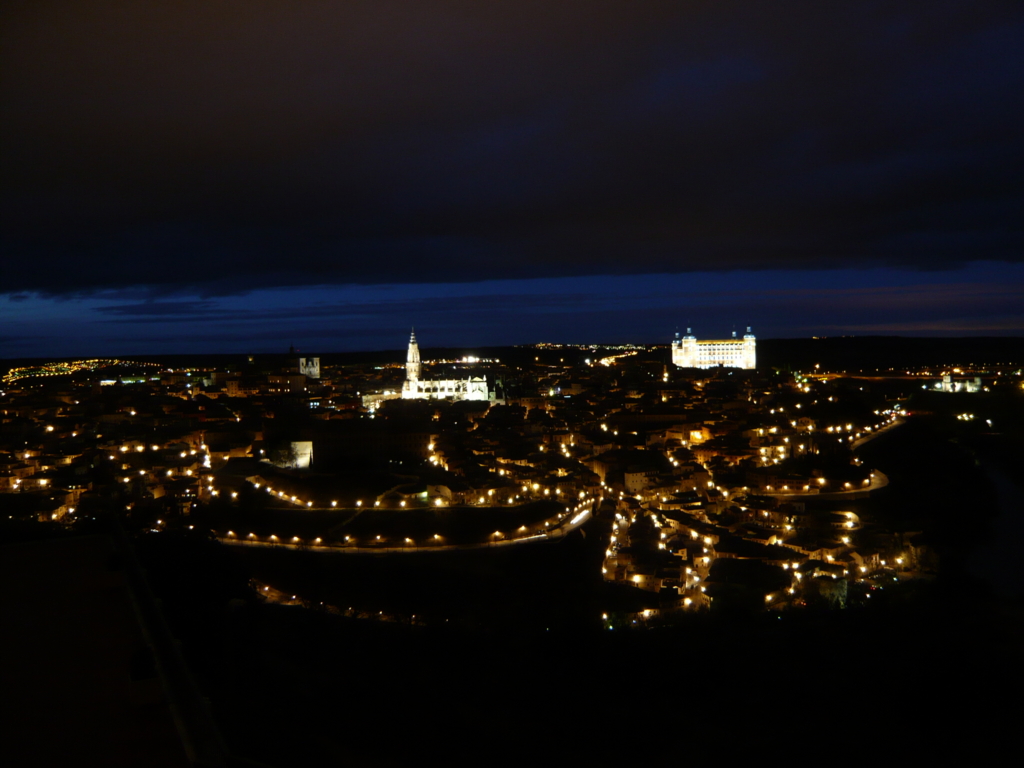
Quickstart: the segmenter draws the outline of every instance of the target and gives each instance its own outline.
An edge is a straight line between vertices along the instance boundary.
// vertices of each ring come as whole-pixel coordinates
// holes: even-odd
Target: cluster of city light
[[[465,365],[486,364],[499,364],[501,359],[491,358],[482,358],[474,356],[463,356],[462,358],[450,359],[434,359],[430,361],[429,365],[457,365],[461,364]]]
[[[637,355],[638,351],[630,351],[615,355],[608,356],[597,360],[596,363],[605,367],[609,367],[615,364],[617,360]]]
[[[608,547],[605,552],[605,561],[602,565],[602,574],[607,575],[609,571],[610,560],[616,557],[621,547],[625,545],[620,539],[624,529],[636,522],[637,514],[631,512],[628,516],[616,511]],[[685,566],[686,590],[697,587],[701,593],[706,592],[706,587],[701,584],[701,576],[690,567]],[[706,556],[699,559],[705,567],[709,567],[711,560],[709,548],[715,540],[709,536],[704,538],[704,544],[703,551]],[[648,515],[656,529],[661,529],[663,525],[657,514],[652,511],[648,511],[643,514]],[[636,573],[630,579],[635,586],[641,587],[646,581],[646,576],[641,573]],[[659,532],[658,550],[667,550],[665,541],[668,534],[664,531]],[[683,600],[684,607],[690,607],[694,602],[691,597],[687,596]],[[693,539],[700,538],[696,530],[690,529],[690,534]]]
[[[620,547],[628,546],[628,541],[623,541],[622,528],[636,521],[636,514],[625,516],[621,513],[616,513],[608,547],[605,552],[605,561],[602,565],[602,572],[608,578],[616,578],[608,575],[612,565],[610,561],[615,558]],[[709,568],[714,554],[710,549],[715,541],[710,535],[702,537],[697,530],[689,529],[690,536],[695,540],[703,538],[703,556],[694,558],[694,566]],[[798,571],[798,562],[780,564],[786,570],[792,569],[794,580],[793,585],[783,591],[782,597],[795,595],[804,575]],[[699,585],[700,576],[689,567],[685,567],[687,592],[697,586],[703,594],[707,587]],[[853,512],[843,512],[847,519],[841,525],[848,532],[858,526],[858,518]],[[631,583],[642,588],[647,584],[647,577],[641,572],[630,576]],[[837,537],[842,547],[853,547],[852,537],[848,534]],[[665,531],[660,531],[657,547],[662,550],[667,548]],[[653,507],[646,514],[651,515],[653,524],[657,529],[662,527]],[[780,595],[769,593],[764,600],[769,603],[776,601]],[[837,559],[831,553],[823,558],[829,563],[834,563]],[[837,571],[823,574],[833,579],[841,578]],[[683,601],[684,608],[693,605],[693,600],[688,597]],[[871,473],[871,478],[862,480],[864,485],[869,485],[876,473]],[[787,522],[782,528],[791,532],[794,527]],[[852,490],[853,483],[848,482],[843,484],[844,489]],[[824,478],[817,478],[818,484],[823,485],[828,481]],[[895,561],[901,566],[905,561],[902,556]],[[665,504],[668,500],[668,496],[661,496],[660,501]],[[846,577],[850,571],[842,569],[842,577]],[[866,567],[860,567],[861,574],[866,571]],[[769,512],[762,510],[761,514],[767,516]],[[650,501],[657,503],[657,497]],[[713,482],[709,482],[709,487],[714,486]],[[804,490],[809,490],[809,486],[804,486]],[[740,506],[745,512],[747,507]],[[882,566],[887,565],[883,559]]]
[[[12,384],[21,379],[33,377],[44,377],[63,376],[84,371],[94,371],[98,369],[120,365],[159,367],[154,363],[144,363],[115,359],[90,359],[60,362],[53,362],[40,365],[15,368],[11,369],[0,381],[5,384]]]
[[[646,349],[644,345],[630,344],[631,343],[621,344],[600,345],[592,344],[570,344],[541,342],[530,345],[514,345],[517,347],[526,347],[538,349],[563,349],[563,348],[595,351],[599,349],[620,350],[637,350],[642,351]]]
[[[505,503],[512,504],[523,498],[535,497],[541,493],[546,496],[551,496],[551,488],[545,487],[541,483],[532,482],[521,485],[521,494],[508,491],[502,493],[502,489],[491,489],[479,497],[479,504],[488,504],[501,505]],[[848,441],[867,436],[891,422],[904,413],[898,407],[880,414],[877,410],[876,415],[886,416],[879,425],[859,427],[855,429],[853,424],[842,424],[829,426],[820,429],[843,440]],[[300,546],[326,546],[319,537],[311,541],[295,536],[280,538],[275,534],[270,534],[269,537],[251,533],[243,537],[236,536],[235,532],[229,530],[228,537],[245,541]],[[777,464],[781,459],[769,456],[772,452],[779,454],[784,458],[787,453],[806,450],[805,444],[790,445],[790,438],[779,435],[782,444],[759,448],[763,464],[772,461]],[[531,533],[530,529],[524,525],[512,531],[497,530],[487,535],[489,541],[495,543],[509,543],[515,539],[525,537]],[[266,486],[264,491],[295,506],[309,508],[313,507],[314,502],[307,499],[301,499],[282,490],[276,490]],[[566,517],[574,512],[569,524],[574,525],[581,521],[589,512],[588,508],[581,509],[584,505],[582,501],[572,511],[567,506],[564,513],[558,514],[556,526],[561,527]],[[617,514],[617,521],[613,526],[613,533],[606,556],[611,557],[625,544],[620,542],[621,534],[618,523],[625,520]],[[205,491],[216,497],[220,493],[214,486],[213,477],[207,476],[197,478],[199,492]],[[708,548],[713,545],[710,537],[705,537],[703,551],[704,557],[696,559],[707,567],[715,554]],[[789,421],[790,426],[799,433],[803,431],[810,433],[816,427],[806,419],[802,419],[798,426],[798,421]],[[434,452],[435,446],[430,443],[428,459],[431,464],[444,466],[443,455]],[[612,355],[597,361],[607,366],[613,364],[615,360],[636,354],[635,350],[622,354]],[[543,532],[532,536],[552,534],[551,528],[552,520],[534,526],[534,530]],[[131,452],[142,453],[146,450],[146,446],[132,444],[131,446],[121,446],[120,450],[122,454]],[[405,537],[400,540],[402,544],[397,544],[399,538],[393,538],[392,543],[399,547],[416,547],[418,543],[409,537]],[[435,534],[432,538],[418,546],[444,546],[443,539],[439,534]],[[691,568],[686,568],[688,588],[700,581],[700,576],[691,572]],[[570,444],[555,442],[563,457],[570,458]],[[661,530],[657,544],[659,549],[666,550],[668,534]],[[520,472],[514,468],[509,470],[498,470],[499,476],[515,477]],[[798,379],[797,390],[810,393],[810,387],[806,381]],[[335,544],[331,546],[347,546],[356,547],[360,546],[351,537],[345,536],[345,545]],[[377,535],[369,546],[379,545],[388,540]],[[445,361],[468,363],[487,362],[468,357],[458,361]],[[434,498],[430,500],[435,507],[449,502],[441,498]],[[673,457],[671,452],[667,452],[668,459],[673,466],[678,467],[680,462]],[[844,546],[851,546],[851,537],[847,535],[839,538]],[[781,407],[771,409],[771,415],[786,413],[786,407]],[[184,451],[180,453],[181,459],[198,454],[194,449],[189,452]],[[975,418],[973,414],[959,414],[957,418],[966,421]],[[641,573],[633,577],[634,583],[641,584],[645,578]],[[709,488],[714,487],[728,497],[728,491],[713,485],[713,481],[708,481]],[[851,519],[842,524],[847,529],[854,528],[855,522]],[[207,452],[204,459],[204,467],[210,468],[210,457]],[[825,478],[813,478],[821,487],[827,483]],[[655,527],[662,528],[656,514],[652,514]],[[841,484],[844,489],[853,490],[853,483],[848,482]],[[768,428],[769,434],[778,435],[779,427]],[[123,482],[128,483],[135,478],[134,473],[123,478]],[[767,595],[765,600],[771,602],[780,595]],[[652,512],[657,499],[648,498]],[[608,424],[599,424],[602,431],[608,432]],[[802,574],[795,573],[796,584],[802,578]],[[45,427],[47,432],[53,432],[55,428],[51,425]],[[809,491],[813,485],[802,485],[804,491]],[[406,507],[407,503],[404,499],[397,503],[402,507]],[[335,509],[339,503],[333,500],[329,505]],[[381,507],[381,500],[375,500],[373,506]],[[147,470],[138,470],[138,475],[145,476]],[[160,447],[153,444],[150,449],[156,452]],[[587,492],[580,492],[581,500],[587,497]],[[236,499],[239,493],[231,491],[231,497]],[[692,604],[692,599],[686,596],[686,605]],[[555,494],[562,494],[562,489],[554,488]],[[358,508],[363,504],[362,500],[354,502]],[[862,485],[869,485],[871,481],[865,478]],[[662,504],[668,502],[667,497],[661,497]],[[792,526],[786,523],[785,530],[792,530]],[[782,490],[789,491],[789,485],[783,485]],[[779,527],[777,518],[771,527]],[[760,429],[757,433],[764,435],[766,429]],[[418,501],[408,501],[412,506],[416,506]],[[698,538],[697,531],[691,531],[692,536]],[[545,452],[546,446],[541,444],[539,449]],[[128,464],[123,464],[121,469],[128,470]],[[173,470],[167,469],[167,476],[172,475]],[[795,591],[790,587],[787,592],[792,595]],[[255,486],[258,490],[262,485],[256,481]],[[784,433],[795,434],[782,427]],[[190,468],[186,474],[190,476],[194,473]],[[897,558],[896,562],[902,565],[903,559]],[[800,436],[794,436],[793,443],[797,442]],[[666,522],[666,529],[675,527]],[[794,409],[801,409],[801,404],[796,404]],[[865,566],[860,566],[861,573],[865,572]],[[103,361],[109,363],[118,363],[122,361]],[[651,496],[650,492],[644,491],[647,497]],[[831,562],[833,558],[830,554],[827,559]],[[62,375],[54,372],[46,375]],[[603,572],[608,573],[607,568],[602,567]],[[637,494],[636,499],[641,501],[641,496]],[[789,563],[783,565],[788,571]],[[241,420],[236,413],[235,420]],[[814,443],[809,447],[814,451]],[[118,458],[113,453],[111,459]],[[619,492],[619,497],[623,498],[623,493]],[[468,499],[469,503],[473,504],[473,499]],[[41,478],[41,482],[45,484],[46,480]],[[790,415],[794,415],[791,406]],[[809,433],[806,439],[811,440]],[[603,480],[600,486],[605,487]],[[794,571],[797,564],[793,563]],[[136,415],[133,410],[130,415]],[[15,480],[16,485],[21,480]],[[697,462],[706,466],[704,462]],[[829,397],[829,402],[834,399]],[[390,503],[385,501],[385,506]],[[701,592],[705,587],[701,586]],[[767,512],[762,513],[767,516]]]
[[[133,454],[138,455],[146,452],[147,445],[138,444],[133,446],[122,445],[116,450],[121,454],[121,458],[117,453],[108,454],[107,458],[113,462]],[[207,469],[211,468],[209,452],[206,445],[202,444],[199,450],[194,449],[178,452],[178,458],[201,457],[203,467]],[[151,474],[156,475],[158,470],[148,471],[140,468],[137,472],[138,477],[147,477]],[[156,444],[147,446],[151,452],[161,451],[163,447]],[[212,476],[207,476],[208,490],[213,491],[213,495],[217,495],[212,486]],[[191,477],[195,474],[191,468],[186,468],[182,474],[186,477]],[[132,479],[136,479],[133,474],[119,479],[124,483],[130,483]],[[174,477],[175,469],[166,469],[163,477]],[[122,461],[121,470],[128,470],[130,465]],[[200,491],[202,489],[203,478],[198,478]]]

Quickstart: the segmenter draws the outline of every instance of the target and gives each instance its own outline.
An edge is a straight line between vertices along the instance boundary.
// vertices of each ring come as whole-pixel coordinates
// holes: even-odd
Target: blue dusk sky
[[[750,324],[760,337],[804,337],[816,335],[1024,336],[1024,265],[985,262],[949,270],[925,272],[901,269],[700,272],[672,274],[495,280],[476,283],[390,284],[367,286],[312,286],[259,289],[233,295],[206,296],[184,293],[155,297],[140,289],[121,289],[74,297],[9,296],[0,300],[0,325],[10,334],[0,338],[0,356],[135,355],[190,352],[283,352],[291,345],[312,352],[401,349],[413,325],[423,347],[471,347],[547,342],[580,343],[667,343],[676,329],[691,327],[699,337],[723,337]]]
[[[36,0],[0,9],[0,357],[270,351],[296,347],[323,352],[401,347],[412,324],[426,347],[546,342],[664,342],[678,326],[712,337],[751,325],[761,338],[824,335],[1024,335],[1024,4],[1016,0],[909,0],[899,3],[756,2],[752,0],[560,0],[353,0],[346,2],[254,0]]]

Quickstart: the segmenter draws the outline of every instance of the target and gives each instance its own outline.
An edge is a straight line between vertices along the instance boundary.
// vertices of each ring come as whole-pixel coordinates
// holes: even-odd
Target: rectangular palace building
[[[680,338],[678,332],[672,343],[672,362],[679,367],[704,369],[721,366],[748,369],[756,369],[756,338],[748,327],[747,332],[742,339],[738,339],[734,331],[731,339],[698,341],[689,328],[685,336]]]

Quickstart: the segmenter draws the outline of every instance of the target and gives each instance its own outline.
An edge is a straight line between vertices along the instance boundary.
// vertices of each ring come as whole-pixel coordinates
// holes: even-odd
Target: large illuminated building
[[[975,377],[973,381],[962,379],[954,380],[951,374],[944,374],[941,381],[934,384],[932,389],[942,392],[979,392],[983,390],[982,381],[980,377]]]
[[[420,350],[413,330],[408,347],[406,369],[406,380],[403,384],[401,396],[404,399],[441,399],[486,401],[495,399],[494,394],[488,390],[487,379],[474,377],[463,379],[437,380],[424,380],[420,378],[421,372]]]
[[[748,369],[756,369],[756,339],[749,326],[745,335],[740,340],[734,331],[731,339],[698,341],[689,327],[685,336],[680,338],[678,332],[671,346],[673,363],[679,367],[704,369],[721,366]]]

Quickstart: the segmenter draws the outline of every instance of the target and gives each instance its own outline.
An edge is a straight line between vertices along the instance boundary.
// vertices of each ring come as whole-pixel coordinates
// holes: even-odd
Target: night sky
[[[1024,4],[1017,0],[827,3],[464,0],[78,2],[7,2],[0,11],[0,357],[167,353],[400,348],[414,324],[424,347],[537,342],[666,342],[678,327],[712,338],[751,325],[760,337],[827,335],[1024,335]]]

